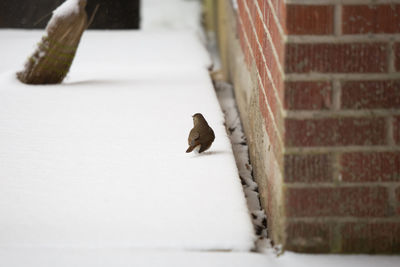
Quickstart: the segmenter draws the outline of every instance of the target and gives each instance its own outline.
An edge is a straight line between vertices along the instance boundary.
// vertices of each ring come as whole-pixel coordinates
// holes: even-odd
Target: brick
[[[278,84],[278,80],[282,79],[280,71],[277,64],[283,64],[283,48],[282,39],[279,34],[279,32],[275,33],[274,30],[277,31],[277,29],[274,29],[273,24],[267,26],[271,35],[272,41],[268,38],[267,34],[264,27],[264,20],[257,12],[256,17],[252,18],[253,23],[256,25],[257,35],[257,39],[259,43],[262,48],[262,54],[266,60],[265,64],[269,67],[275,85]],[[279,57],[277,59],[274,55],[274,52],[273,48]]]
[[[285,142],[288,147],[305,146],[333,146],[356,145],[384,145],[386,142],[386,132],[384,118],[324,118],[322,119],[285,119]]]
[[[273,55],[272,45],[267,38],[265,38],[262,45],[263,47],[263,54],[265,58],[267,67],[270,71],[272,78],[272,80],[275,86],[278,87],[279,82],[282,81],[282,76],[277,64],[278,64],[275,57]],[[283,92],[279,89],[277,87],[278,92],[280,92],[281,99],[283,99]]]
[[[265,2],[267,1],[263,0],[257,0],[258,5],[262,13],[263,13],[264,8],[264,4],[267,4]]]
[[[286,27],[286,23],[287,11],[286,7],[287,7],[285,0],[272,0],[271,2],[269,1],[272,5],[271,6],[277,17],[279,21],[278,22],[284,30]]]
[[[286,9],[287,11],[286,23],[287,33],[290,35],[322,35],[333,34],[334,26],[333,28],[334,7],[331,5],[287,5]]]
[[[288,183],[294,183],[292,182],[303,183],[326,182],[333,182],[332,158],[332,154],[290,154],[284,156],[284,181]]]
[[[264,28],[264,20],[260,15],[256,8],[254,1],[247,1],[248,6],[254,11],[254,16],[249,17],[247,13],[243,15],[244,24],[248,25],[247,36],[250,37],[251,49],[254,54],[254,59],[258,70],[262,79],[265,90],[273,90],[266,85],[273,85],[267,83],[273,82],[280,97],[283,99],[283,94],[281,90],[282,86],[282,75],[280,70],[278,67],[279,62],[277,60],[281,60],[283,63],[283,44],[278,30],[273,27],[269,28],[269,25],[265,25],[270,29],[271,36],[274,36],[274,30],[278,33],[275,33],[279,38],[275,38],[276,43],[270,41]],[[265,64],[268,66],[272,77],[272,81],[267,81],[267,77],[265,68]],[[278,53],[278,59],[274,55],[273,45],[275,45],[276,52]],[[251,28],[251,20],[254,25],[254,29]],[[263,51],[258,51],[261,45]],[[263,55],[265,59],[264,63],[263,59]],[[255,35],[253,30],[257,33]]]
[[[356,152],[352,153],[345,153],[341,155],[340,160],[342,180],[344,182],[400,182],[400,152]]]
[[[341,99],[342,109],[383,109],[400,108],[400,80],[395,80],[393,81],[354,81],[344,82],[342,85],[342,90]]]
[[[256,15],[257,10],[256,9],[256,4],[254,0],[246,0],[246,3],[250,13],[251,18],[254,18]]]
[[[318,223],[314,222],[310,223],[302,222],[289,222],[287,226],[286,233],[286,244],[285,249],[292,251],[298,252],[319,253],[325,253],[330,252],[330,244],[334,233],[333,229],[333,225],[328,223]]]
[[[399,145],[400,143],[400,116],[396,116],[398,117],[394,117],[393,122],[393,135],[395,143]]]
[[[393,222],[349,223],[345,224],[341,230],[342,244],[342,251],[350,251],[354,253],[400,253],[400,221]]]
[[[384,33],[400,33],[400,5],[388,4],[384,5],[344,5],[342,13],[342,30],[343,34],[353,34]]]
[[[307,73],[311,72],[332,73],[380,73],[388,71],[387,49],[387,45],[383,43],[333,43],[311,44],[299,44],[290,43],[286,45],[285,71],[288,73]]]
[[[251,27],[247,14],[244,8],[244,1],[238,1],[239,9],[239,16],[241,21],[240,34],[239,36],[241,41],[242,48],[244,55],[246,64],[248,69],[250,69],[252,63],[252,59],[250,53],[250,48],[248,44],[247,45],[246,37],[247,37],[250,44],[251,44],[251,42],[250,38],[252,35],[249,36],[250,31]]]
[[[393,50],[394,48],[395,60],[395,67],[396,71],[400,71],[400,43],[396,43],[395,42]]]
[[[270,35],[272,40],[272,43],[278,55],[279,61],[283,66],[284,60],[284,42],[278,27],[278,22],[274,18],[273,13],[275,12],[274,9],[270,8],[270,5],[266,4],[263,16],[264,16],[263,20]]]
[[[285,82],[285,96],[284,98],[285,108],[291,110],[318,110],[327,109],[331,108],[332,104],[332,86],[330,82],[303,82],[297,81],[295,82]]]
[[[260,44],[262,44],[263,38],[263,37],[266,33],[265,34],[264,23],[258,12],[257,11],[255,17],[252,18],[252,20],[254,24],[256,29],[255,29],[257,33],[257,38]]]
[[[254,59],[255,64],[256,64],[257,69],[261,74],[264,68],[265,68],[265,64],[262,57],[262,51],[261,53],[260,48],[257,44],[253,51]]]
[[[367,217],[383,217],[390,213],[390,209],[388,203],[388,193],[385,187],[326,187],[318,188],[314,187],[310,188],[292,188],[290,187],[286,189],[286,206],[287,216],[300,217],[319,217],[342,216]]]

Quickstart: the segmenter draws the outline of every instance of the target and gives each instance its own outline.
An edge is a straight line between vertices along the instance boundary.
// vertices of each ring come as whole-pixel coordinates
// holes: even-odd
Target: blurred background
[[[45,28],[53,10],[59,6],[65,0],[37,0],[33,1],[27,0],[18,0],[8,1],[2,0],[0,3],[0,28]],[[93,12],[96,6],[96,5],[100,5],[93,23],[89,27],[95,29],[138,29],[140,26],[140,0],[88,0],[87,9],[89,17]]]

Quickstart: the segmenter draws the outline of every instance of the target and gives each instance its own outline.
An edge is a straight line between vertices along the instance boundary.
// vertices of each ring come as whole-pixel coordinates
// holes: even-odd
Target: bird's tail
[[[193,151],[195,147],[196,146],[189,146],[189,147],[186,151],[186,153],[189,153]]]

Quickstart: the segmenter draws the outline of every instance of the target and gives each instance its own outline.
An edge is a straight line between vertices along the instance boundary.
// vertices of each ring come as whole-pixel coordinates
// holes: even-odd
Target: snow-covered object
[[[92,248],[111,249],[156,248],[198,250],[251,250],[254,244],[254,233],[228,137],[224,127],[224,117],[217,100],[207,69],[210,63],[207,53],[193,33],[148,33],[132,31],[86,32],[69,79],[61,85],[29,86],[19,83],[12,74],[13,61],[0,61],[0,248]],[[188,133],[192,127],[192,115],[197,112],[203,113],[214,130],[216,138],[210,150],[199,155],[185,153]],[[0,31],[0,48],[0,57],[7,53],[12,54],[17,58],[27,50],[42,32],[20,31]]]
[[[68,17],[72,15],[77,15],[80,11],[80,9],[85,7],[87,1],[85,0],[66,0],[65,2],[58,7],[53,11],[53,16],[58,17]]]
[[[27,84],[54,84],[61,83],[68,73],[72,63],[82,35],[87,26],[87,17],[85,9],[86,4],[86,0],[67,0],[53,12],[53,15],[46,28],[46,33],[43,35],[34,52],[26,62],[23,70],[17,73],[17,76],[20,81]]]

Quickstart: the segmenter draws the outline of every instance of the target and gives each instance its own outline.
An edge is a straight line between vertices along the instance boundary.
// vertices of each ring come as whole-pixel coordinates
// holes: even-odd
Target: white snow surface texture
[[[82,1],[86,1],[84,0],[67,0],[63,3],[53,11],[53,15],[59,17],[64,17],[72,15],[70,14],[78,13],[79,11],[79,2]]]
[[[152,33],[129,31],[105,32],[85,32],[67,81],[60,85],[36,86],[23,85],[15,79],[15,74],[44,32],[30,31],[1,30],[0,36],[0,151],[0,248],[154,248],[204,250],[249,250],[253,247],[254,234],[229,141],[223,124],[224,120],[207,69],[210,63],[207,53],[195,35],[189,32]],[[192,113],[201,112],[215,131],[216,139],[209,151],[199,155],[185,153],[188,133],[192,127]]]

